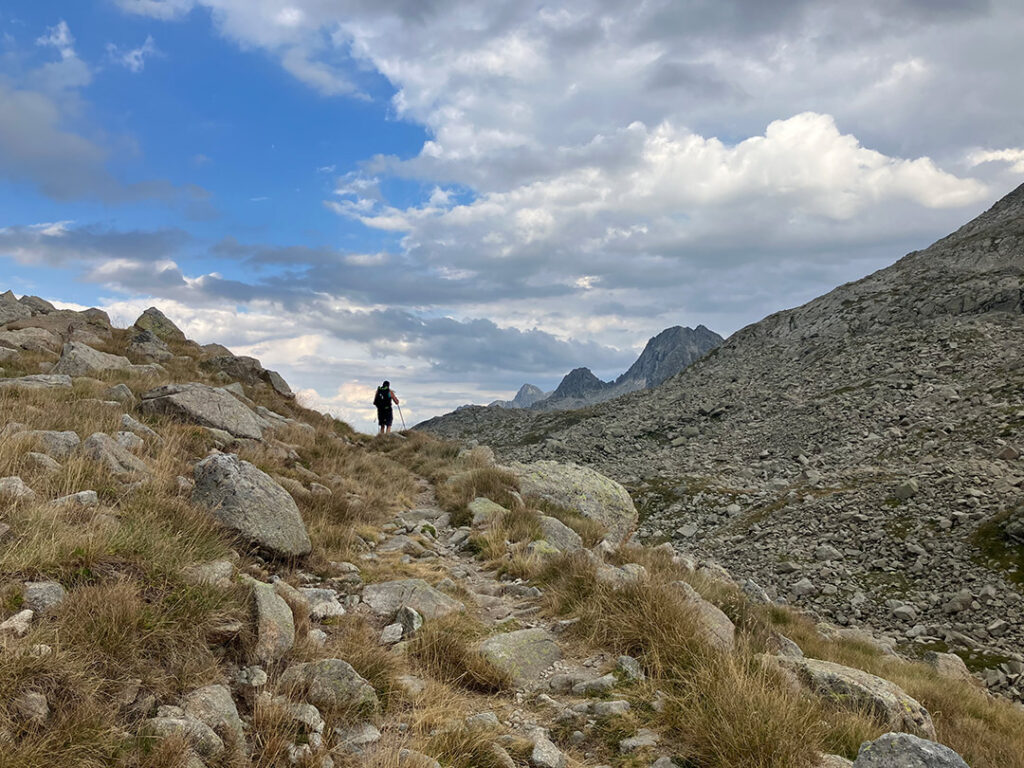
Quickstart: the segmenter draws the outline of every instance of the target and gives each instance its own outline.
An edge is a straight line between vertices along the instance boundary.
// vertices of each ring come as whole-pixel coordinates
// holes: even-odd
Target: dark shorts
[[[392,426],[393,418],[393,408],[388,408],[384,409],[378,408],[378,424],[382,427],[388,427]]]

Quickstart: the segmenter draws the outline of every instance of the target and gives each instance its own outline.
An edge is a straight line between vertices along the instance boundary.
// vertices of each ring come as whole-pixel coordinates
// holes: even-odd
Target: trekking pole
[[[404,416],[401,409],[400,405],[397,405],[398,408],[402,422],[403,426],[403,431],[407,431],[407,429],[404,420]]]

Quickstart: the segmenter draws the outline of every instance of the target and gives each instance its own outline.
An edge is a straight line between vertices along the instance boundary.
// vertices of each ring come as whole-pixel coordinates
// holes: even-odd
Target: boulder
[[[293,615],[287,603],[275,591],[272,585],[249,579],[253,592],[257,632],[257,639],[254,654],[259,663],[267,664],[277,661],[285,656],[294,647],[295,631]]]
[[[197,464],[194,472],[195,486],[192,492],[192,501],[208,509],[219,522],[249,542],[276,557],[298,557],[308,555],[312,547],[305,525],[293,498],[267,474],[233,454],[213,454]]]
[[[48,613],[57,608],[64,600],[67,593],[63,586],[59,582],[47,581],[45,582],[26,582],[23,587],[23,605],[40,615]]]
[[[0,295],[0,326],[21,318],[30,317],[32,313],[30,308],[19,302],[12,292],[9,290]]]
[[[929,651],[924,654],[923,661],[935,670],[941,676],[949,679],[975,683],[975,679],[961,657],[955,654]]]
[[[148,468],[143,460],[133,454],[116,440],[103,433],[95,433],[81,443],[78,451],[90,460],[96,462],[113,475],[120,477],[149,472]]]
[[[529,464],[513,463],[510,467],[518,477],[523,496],[533,495],[577,512],[604,525],[609,530],[608,537],[613,543],[621,543],[631,534],[637,523],[638,514],[631,498],[623,486],[592,469],[574,464],[562,464],[551,461],[540,461]]]
[[[533,747],[530,757],[530,765],[536,768],[565,768],[568,762],[565,755],[539,728],[533,735]]]
[[[126,408],[133,408],[135,404],[135,398],[130,388],[125,383],[120,383],[106,389],[103,394],[103,399],[107,401],[119,403]]]
[[[65,460],[71,457],[79,447],[81,441],[77,433],[70,431],[33,430],[22,433],[21,437],[38,448],[40,452],[58,460]]]
[[[0,379],[0,389],[48,390],[57,389],[72,389],[72,381],[70,376],[59,374],[35,374],[21,377],[4,379]]]
[[[472,526],[475,528],[484,527],[508,511],[506,508],[484,497],[477,497],[467,505],[467,509],[472,516]]]
[[[329,658],[307,663],[295,664],[288,667],[280,679],[281,685],[291,689],[304,700],[323,710],[347,709],[352,707],[365,708],[377,708],[378,701],[374,688],[346,662],[336,658]]]
[[[556,547],[563,552],[572,552],[583,548],[583,542],[580,535],[556,518],[540,514],[540,521],[543,537],[546,541]]]
[[[222,685],[210,685],[193,691],[186,695],[182,703],[182,707],[188,716],[203,723],[211,728],[223,738],[227,738],[240,746],[244,744],[244,731],[243,724],[228,688]]]
[[[888,733],[875,740],[861,745],[856,759],[853,764],[854,768],[969,768],[965,761],[957,753],[945,746],[907,733]]]
[[[50,373],[67,375],[72,377],[93,376],[115,370],[128,370],[132,364],[128,358],[99,351],[81,342],[69,342],[64,344],[60,358]]]
[[[0,478],[0,499],[10,502],[27,501],[33,501],[36,497],[35,493],[20,477],[14,476],[9,477]]]
[[[421,579],[406,579],[365,585],[362,600],[376,615],[392,619],[401,607],[407,606],[415,610],[426,620],[432,620],[456,611],[465,611],[464,604],[444,594]]]
[[[165,362],[170,360],[175,356],[166,343],[149,330],[141,330],[131,337],[126,352],[131,358],[148,362]]]
[[[0,347],[31,352],[58,352],[63,344],[61,337],[57,334],[45,329],[32,327],[15,330],[0,331]]]
[[[18,301],[22,305],[27,307],[33,314],[45,314],[56,311],[56,307],[51,303],[37,296],[23,295]]]
[[[786,657],[772,657],[784,669],[792,673],[802,686],[821,698],[846,709],[869,712],[887,727],[897,731],[903,731],[931,739],[935,739],[935,729],[929,712],[918,702],[892,682],[860,670],[817,659]]]
[[[724,652],[730,652],[735,646],[735,627],[733,623],[724,612],[701,596],[692,586],[682,581],[672,583],[682,595],[687,606],[693,609],[698,625],[699,633],[708,644],[717,649]]]
[[[482,641],[478,646],[478,650],[491,664],[511,677],[518,683],[522,683],[539,679],[543,672],[556,662],[563,658],[562,651],[548,631],[542,628],[532,628],[494,635]]]
[[[152,307],[145,310],[139,318],[135,321],[134,326],[140,330],[150,332],[158,339],[164,342],[183,342],[187,340],[183,332],[157,308]]]
[[[291,389],[278,373],[265,369],[258,359],[246,356],[237,356],[228,354],[207,358],[200,363],[200,367],[206,371],[220,374],[233,381],[253,385],[264,383],[269,385],[279,394],[285,397],[294,397]]]
[[[258,439],[262,436],[263,426],[259,418],[246,406],[229,393],[198,383],[176,384],[159,387],[144,394],[140,409],[143,413],[167,415],[179,420],[225,431],[236,437]]]

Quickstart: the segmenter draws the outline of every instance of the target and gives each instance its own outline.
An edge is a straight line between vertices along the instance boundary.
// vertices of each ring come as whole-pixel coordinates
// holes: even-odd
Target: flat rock
[[[60,583],[52,581],[26,582],[23,587],[23,605],[39,614],[44,614],[53,610],[63,602],[67,594],[65,589]]]
[[[905,733],[888,733],[873,741],[863,743],[853,764],[854,768],[969,768],[966,762],[954,751],[943,745]]]
[[[509,466],[518,477],[523,496],[534,495],[574,511],[605,526],[609,530],[608,539],[616,543],[624,541],[637,525],[638,514],[631,498],[623,486],[592,469],[574,464],[563,464],[551,461],[539,461],[528,464],[514,463]]]
[[[781,667],[793,673],[801,685],[825,700],[855,711],[868,711],[887,727],[931,739],[935,739],[935,731],[930,714],[921,704],[892,682],[860,670],[825,661],[807,658],[773,657]]]
[[[115,370],[125,370],[130,368],[132,364],[128,358],[102,352],[80,342],[69,342],[64,344],[60,358],[51,373],[68,375],[73,377],[92,376]]]
[[[312,547],[305,525],[293,498],[267,474],[233,454],[213,454],[197,464],[195,470],[195,487],[192,493],[192,501],[208,509],[221,524],[237,533],[243,538],[271,554],[280,557],[297,557],[309,554]]]
[[[179,420],[221,430],[239,438],[261,439],[263,424],[253,411],[228,392],[198,383],[187,383],[162,386],[145,393],[140,408],[143,413],[167,415]]]
[[[562,651],[548,631],[541,628],[532,628],[494,635],[484,640],[478,645],[478,649],[485,658],[496,667],[511,676],[518,684],[538,679],[551,665],[563,658]]]
[[[72,389],[72,380],[70,376],[57,374],[35,374],[26,376],[14,378],[0,379],[0,389],[23,389],[27,390]]]
[[[432,620],[456,611],[466,610],[464,604],[444,594],[421,579],[407,579],[366,585],[363,591],[362,599],[376,615],[390,619],[395,616],[400,607],[407,606],[414,609],[426,620]]]
[[[352,707],[376,708],[379,702],[373,687],[346,662],[336,658],[330,658],[307,663],[295,664],[288,667],[280,679],[281,684],[301,693],[302,698],[322,710],[342,709]]]

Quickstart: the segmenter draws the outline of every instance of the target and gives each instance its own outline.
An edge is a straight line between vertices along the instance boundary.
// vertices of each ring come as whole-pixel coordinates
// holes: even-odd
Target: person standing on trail
[[[390,389],[390,382],[385,380],[382,386],[377,388],[373,403],[377,407],[378,422],[380,429],[379,434],[390,433],[393,420],[393,415],[392,402],[399,405],[399,400],[395,393]]]

